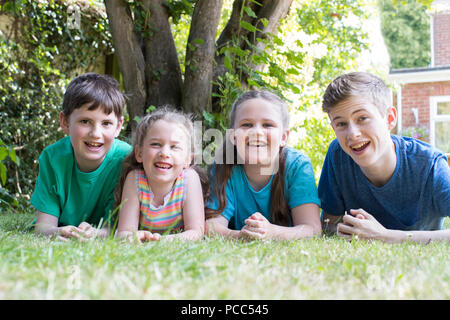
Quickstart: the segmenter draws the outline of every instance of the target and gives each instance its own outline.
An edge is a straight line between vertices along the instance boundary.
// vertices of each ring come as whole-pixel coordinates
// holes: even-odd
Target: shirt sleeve
[[[45,152],[39,158],[39,173],[36,181],[35,188],[31,201],[32,205],[38,210],[45,213],[50,214],[59,218],[61,210],[59,200],[57,193],[58,188],[55,173],[52,169],[50,163],[49,158]]]
[[[433,175],[433,205],[438,213],[443,217],[450,216],[450,168],[447,161],[446,157],[444,155],[440,155],[436,161],[434,170]]]
[[[287,181],[287,193],[288,205],[291,209],[300,205],[308,203],[314,203],[320,206],[320,202],[319,198],[312,165],[308,157],[304,155],[300,155],[295,161],[286,168],[285,176]]]
[[[320,178],[319,183],[318,192],[321,203],[322,210],[326,213],[332,215],[336,215],[336,216],[344,214],[345,210],[344,204],[338,183],[337,182],[333,156],[334,152],[331,145],[326,155]]]

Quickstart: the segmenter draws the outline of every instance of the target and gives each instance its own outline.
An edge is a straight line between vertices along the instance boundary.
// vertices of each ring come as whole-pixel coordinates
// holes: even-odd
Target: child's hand
[[[273,233],[272,230],[272,225],[260,212],[256,212],[244,221],[246,225],[242,228],[241,233],[245,235],[247,238],[254,239],[267,239],[271,238]]]
[[[67,226],[66,226],[58,228],[58,235],[57,239],[62,241],[66,241],[71,238],[80,239],[83,232],[81,229],[71,225]]]
[[[384,240],[387,233],[387,229],[383,226],[371,215],[362,209],[355,210],[351,208],[350,215],[345,215],[343,218],[343,223],[339,223],[337,227],[337,231],[339,236],[349,239],[351,239],[353,235],[355,235],[362,239],[373,239]]]
[[[86,240],[91,239],[96,237],[100,231],[100,230],[93,227],[88,223],[87,222],[83,222],[77,227],[83,232],[81,233],[82,239],[82,240]]]
[[[151,233],[150,231],[140,230],[134,234],[134,239],[138,241],[140,243],[150,241],[156,241],[160,240],[161,236],[159,233]]]

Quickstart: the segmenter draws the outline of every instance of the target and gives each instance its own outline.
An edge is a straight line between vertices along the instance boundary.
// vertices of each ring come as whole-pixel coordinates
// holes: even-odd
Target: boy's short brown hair
[[[64,95],[63,106],[63,112],[66,117],[69,117],[72,112],[86,104],[90,104],[87,110],[94,110],[99,107],[103,108],[104,112],[109,115],[113,111],[119,120],[122,116],[125,103],[125,98],[123,94],[120,90],[119,83],[112,77],[95,73],[87,73],[73,79],[68,86]]]
[[[336,105],[350,97],[366,97],[378,108],[382,115],[384,115],[388,107],[392,106],[391,94],[389,89],[383,81],[383,80],[376,76],[366,72],[352,72],[340,76],[333,80],[328,86],[323,97],[322,110],[328,114]]]

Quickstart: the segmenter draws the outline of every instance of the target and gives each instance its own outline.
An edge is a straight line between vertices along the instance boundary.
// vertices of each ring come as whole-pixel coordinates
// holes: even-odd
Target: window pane
[[[437,114],[440,115],[450,115],[450,101],[446,101],[448,102],[438,102],[437,107]]]
[[[448,153],[450,153],[450,122],[448,121],[446,122],[436,122],[435,125],[435,146],[442,151]]]

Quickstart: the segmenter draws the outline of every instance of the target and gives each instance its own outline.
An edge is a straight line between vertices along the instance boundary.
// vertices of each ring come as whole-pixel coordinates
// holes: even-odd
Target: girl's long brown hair
[[[271,209],[270,216],[273,224],[288,226],[291,220],[289,210],[285,196],[284,188],[285,188],[284,178],[285,166],[285,155],[284,148],[280,146],[279,155],[279,167],[272,181],[271,190]],[[209,209],[207,213],[207,217],[222,213],[226,206],[227,201],[226,194],[226,187],[232,171],[233,166],[237,164],[237,151],[235,145],[233,148],[234,159],[232,164],[227,163],[226,158],[226,141],[224,143],[221,150],[223,157],[221,164],[215,164],[215,172],[214,189],[218,202],[218,210],[213,210]],[[281,98],[271,92],[263,90],[253,90],[243,93],[234,103],[230,115],[230,127],[234,128],[237,109],[245,102],[252,99],[263,99],[272,103],[274,108],[278,107],[282,118],[283,130],[289,129],[289,115],[287,106]]]

